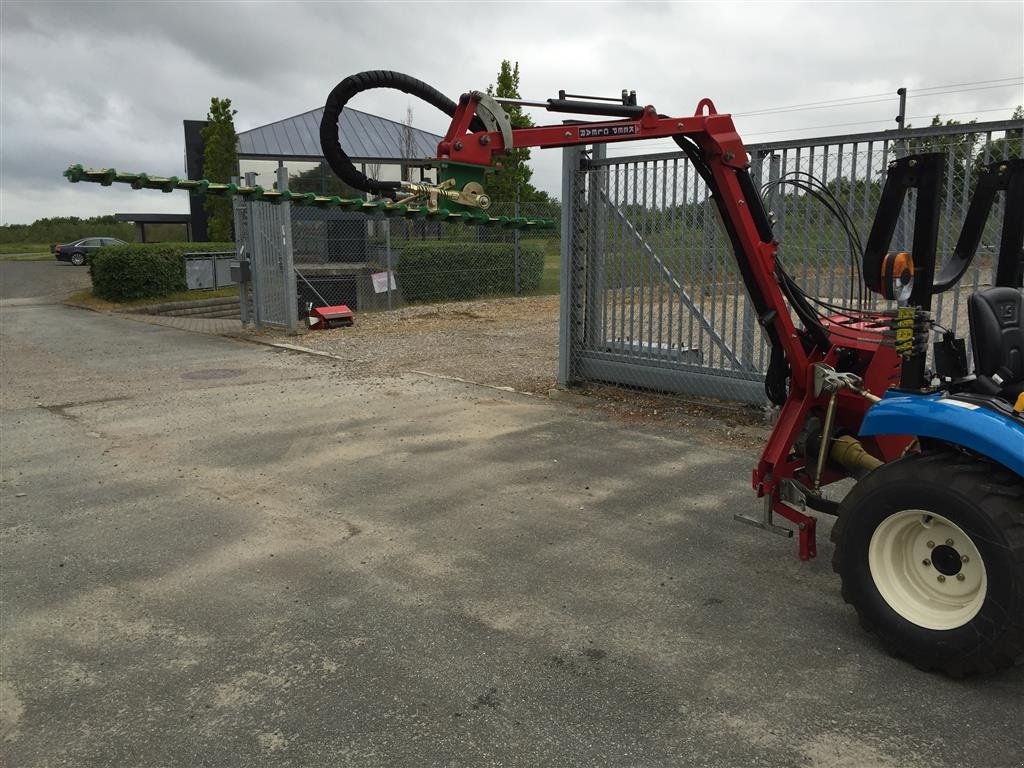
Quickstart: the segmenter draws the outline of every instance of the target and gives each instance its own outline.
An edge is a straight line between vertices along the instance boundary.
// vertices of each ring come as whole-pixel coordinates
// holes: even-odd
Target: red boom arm
[[[893,349],[882,345],[884,327],[880,318],[855,321],[840,315],[817,325],[817,334],[806,327],[798,328],[780,280],[776,262],[777,243],[772,236],[762,204],[749,177],[747,152],[729,114],[718,114],[710,99],[702,99],[692,117],[679,118],[660,116],[652,105],[644,107],[640,118],[511,129],[511,147],[506,147],[502,131],[469,131],[481,95],[463,94],[444,139],[438,145],[438,159],[488,167],[508,149],[535,147],[547,148],[671,137],[687,139],[695,144],[708,174],[704,176],[730,236],[737,261],[758,318],[772,342],[780,348],[790,372],[788,396],[752,477],[758,496],[766,497],[765,525],[770,525],[771,512],[778,513],[798,525],[801,559],[815,557],[815,519],[782,500],[783,480],[792,479],[811,489],[845,476],[826,467],[820,467],[794,449],[811,416],[826,421],[831,399],[835,429],[856,435],[870,401],[853,390],[825,391],[815,380],[819,364],[859,375],[867,391],[879,393],[900,382],[900,359]],[[886,461],[899,457],[910,438],[866,440],[864,448],[876,458]]]

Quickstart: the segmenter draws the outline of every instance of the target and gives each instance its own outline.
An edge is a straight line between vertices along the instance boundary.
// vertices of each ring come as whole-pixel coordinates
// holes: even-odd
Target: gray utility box
[[[189,290],[203,289],[215,289],[238,283],[231,274],[231,262],[237,258],[237,254],[233,252],[210,252],[208,253],[189,253],[183,254],[186,276],[186,283]]]
[[[230,263],[230,278],[233,283],[244,283],[251,282],[251,268],[249,260],[242,260],[238,261],[234,261]]]

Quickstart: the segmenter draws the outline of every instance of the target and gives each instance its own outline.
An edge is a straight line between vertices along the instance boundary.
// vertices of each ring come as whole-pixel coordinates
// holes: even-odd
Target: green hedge
[[[185,268],[182,255],[186,253],[236,250],[233,243],[137,243],[99,249],[90,255],[90,270],[94,295],[109,301],[126,301],[144,298],[158,298],[187,288]]]
[[[86,237],[114,237],[130,242],[135,236],[135,229],[133,223],[116,221],[113,215],[106,215],[87,218],[71,217],[52,217],[39,219],[31,224],[6,224],[0,227],[0,243],[45,243],[52,244],[73,242]]]
[[[515,262],[513,243],[497,243],[426,241],[402,243],[395,272],[397,280],[406,302],[419,302],[470,299],[487,295],[509,295],[515,292]],[[520,293],[531,293],[539,287],[543,270],[543,249],[533,245],[520,243],[519,282]]]

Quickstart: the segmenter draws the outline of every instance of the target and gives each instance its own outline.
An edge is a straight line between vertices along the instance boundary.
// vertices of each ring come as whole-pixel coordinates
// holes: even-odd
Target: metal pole
[[[898,131],[903,131],[905,128],[906,113],[907,91],[906,87],[901,87],[896,92],[899,97],[899,110],[895,119]],[[901,158],[906,155],[907,143],[906,139],[901,137],[896,139],[895,146],[895,154],[897,158]]]
[[[385,258],[386,274],[387,296],[387,308],[390,312],[392,308],[391,276],[392,272],[391,233],[390,219],[386,219],[384,223],[385,225],[385,243],[386,247]]]
[[[513,234],[514,240],[514,295],[518,296],[520,293],[520,237],[519,230],[514,230]],[[520,203],[521,187],[517,181],[514,208],[514,218],[520,217]]]
[[[574,380],[574,365],[571,357],[575,354],[575,330],[576,314],[574,305],[576,280],[574,251],[575,246],[573,225],[577,215],[576,206],[577,175],[583,148],[576,146],[562,148],[562,207],[560,261],[559,363],[558,370],[558,384],[563,387],[570,386]]]
[[[905,87],[900,87],[896,92],[899,97],[899,110],[895,119],[897,123],[898,129],[902,131],[905,127],[906,112],[907,90]]]
[[[907,249],[910,238],[910,222],[913,218],[914,205],[916,204],[916,190],[909,190],[906,207],[900,216],[900,224],[895,235],[895,248],[899,250]],[[907,91],[906,87],[901,87],[896,92],[899,97],[899,110],[895,119],[899,130],[905,130]],[[907,138],[899,137],[894,141],[894,153],[896,158],[902,158],[907,155],[908,143]]]
[[[293,332],[297,332],[299,327],[298,312],[297,284],[295,276],[291,221],[291,205],[288,201],[280,204],[282,260],[280,264],[281,273],[284,280],[287,321],[289,329]],[[287,168],[282,163],[277,170],[277,187],[280,192],[288,189],[289,174]]]
[[[235,196],[232,201],[234,220],[234,228],[236,243],[236,253],[240,266],[240,272],[244,256],[248,258],[247,240],[248,236],[248,221],[243,227],[243,200]],[[249,325],[250,317],[248,302],[248,280],[239,280],[239,297],[240,319],[243,326]],[[240,182],[240,177],[235,176],[230,180],[237,186]]]
[[[602,336],[604,324],[603,315],[606,298],[605,283],[606,236],[609,216],[606,189],[608,169],[605,165],[589,170],[588,230],[587,238],[586,271],[588,276],[585,309],[585,343],[590,350],[606,341]],[[607,159],[607,144],[597,144],[592,147],[591,157],[595,162]]]
[[[252,283],[253,311],[253,320],[256,327],[261,327],[265,312],[261,290],[263,290],[263,279],[260,273],[263,265],[257,254],[256,244],[261,236],[255,232],[254,211],[254,203],[250,200],[246,199],[243,203],[246,219],[248,223],[247,232],[247,242],[250,264],[250,272]],[[247,172],[244,177],[245,184],[248,188],[255,186],[256,172]]]

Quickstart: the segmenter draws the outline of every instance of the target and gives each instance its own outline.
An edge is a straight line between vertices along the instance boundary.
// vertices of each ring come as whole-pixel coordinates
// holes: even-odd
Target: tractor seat
[[[1014,401],[1024,389],[1024,294],[1018,289],[1010,287],[995,287],[973,293],[968,300],[968,313],[976,375],[983,381],[986,377],[992,389],[999,388],[998,396]],[[991,377],[998,377],[1001,381],[992,386]]]

